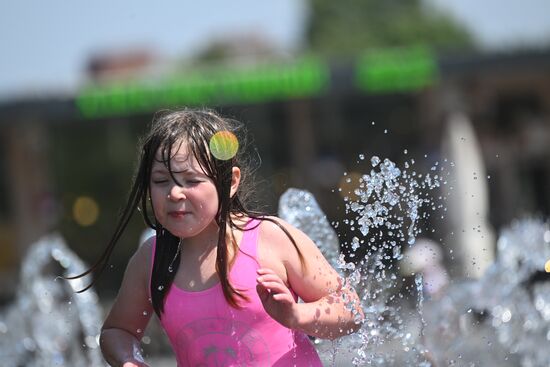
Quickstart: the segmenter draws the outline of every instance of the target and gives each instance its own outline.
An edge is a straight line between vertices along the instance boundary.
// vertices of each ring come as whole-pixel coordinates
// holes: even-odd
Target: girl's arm
[[[144,367],[148,366],[141,355],[140,341],[153,311],[148,294],[148,279],[149,259],[151,252],[151,239],[141,246],[131,258],[126,269],[123,280],[116,299],[103,325],[100,337],[101,350],[106,361],[112,366],[135,367]]]
[[[284,232],[274,224],[265,220],[262,225],[261,238],[263,242],[260,264],[265,268],[259,269],[257,291],[267,312],[277,321],[287,327],[303,331],[309,335],[325,339],[334,339],[354,332],[358,330],[364,317],[357,294],[352,288],[344,286],[342,278],[330,265],[314,243],[302,232],[279,219],[275,219],[285,227],[294,239],[303,257],[303,266],[296,249]],[[305,302],[301,303],[295,302],[289,287]]]

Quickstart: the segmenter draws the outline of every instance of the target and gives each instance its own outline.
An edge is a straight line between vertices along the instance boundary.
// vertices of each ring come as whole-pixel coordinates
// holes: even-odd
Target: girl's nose
[[[186,196],[184,192],[184,188],[180,186],[176,185],[173,185],[170,190],[168,194],[168,199],[173,201],[177,201],[186,199]]]

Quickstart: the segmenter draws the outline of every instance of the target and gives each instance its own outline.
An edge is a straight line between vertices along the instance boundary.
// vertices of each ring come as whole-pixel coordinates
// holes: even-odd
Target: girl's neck
[[[195,254],[199,256],[209,253],[216,248],[219,238],[219,226],[214,221],[198,235],[187,238],[183,238],[183,244],[184,248],[188,254]],[[226,226],[226,244],[233,242],[239,243],[234,239],[234,231],[228,223]],[[233,218],[237,227],[244,228],[249,218],[242,216]]]
[[[214,248],[215,248],[218,242],[219,233],[219,229],[216,223],[212,222],[211,224],[200,233],[193,237],[183,238],[183,245],[186,250],[186,252],[191,253],[191,252],[199,254],[210,252]]]

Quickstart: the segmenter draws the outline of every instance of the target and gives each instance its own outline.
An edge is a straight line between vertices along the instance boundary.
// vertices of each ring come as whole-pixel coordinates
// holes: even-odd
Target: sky
[[[83,81],[86,62],[94,53],[116,50],[148,48],[165,58],[180,58],[192,54],[207,44],[211,39],[233,34],[258,33],[270,40],[281,50],[290,52],[299,49],[307,12],[307,0],[275,0],[269,1],[247,0],[205,0],[199,1],[177,0],[164,0],[156,2],[141,0],[96,0],[92,1],[76,0],[2,0],[0,4],[0,45],[2,52],[0,59],[0,98],[4,99],[19,95],[38,93],[45,90],[66,91],[74,90]],[[487,49],[501,48],[511,44],[539,44],[544,40],[550,39],[550,0],[455,0],[426,0],[449,12],[471,29]]]
[[[481,44],[490,49],[499,49],[512,44],[526,44],[539,45],[543,43],[550,46],[550,1],[545,0],[426,0],[453,15],[466,26],[471,29],[478,38]]]

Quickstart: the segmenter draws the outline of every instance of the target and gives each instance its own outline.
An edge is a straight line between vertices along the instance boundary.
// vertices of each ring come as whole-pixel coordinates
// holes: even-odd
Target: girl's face
[[[193,154],[189,152],[187,144],[174,144],[174,150],[171,155],[171,168],[174,176],[181,186],[175,182],[167,168],[162,161],[161,153],[157,152],[156,158],[153,162],[151,174],[150,191],[155,216],[162,226],[174,235],[183,238],[189,238],[197,235],[213,223],[218,209],[218,196],[214,182],[204,173]]]

